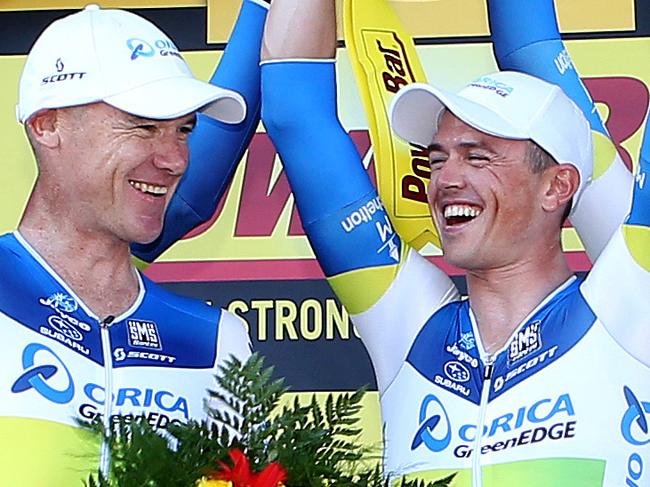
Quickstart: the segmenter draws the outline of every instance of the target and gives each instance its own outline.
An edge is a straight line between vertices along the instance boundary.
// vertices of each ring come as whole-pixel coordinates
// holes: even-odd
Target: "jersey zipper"
[[[482,439],[486,412],[491,384],[494,359],[493,355],[486,356],[483,378],[483,382],[479,407],[479,415],[476,427],[476,437],[474,443],[472,467],[472,487],[482,487],[481,455]]]
[[[105,393],[103,419],[104,430],[107,437],[111,433],[110,429],[111,425],[113,387],[112,378],[112,356],[109,329],[114,320],[114,316],[109,315],[100,322],[100,328],[104,366],[104,385]],[[101,446],[100,455],[100,470],[107,479],[110,469],[110,450],[107,442],[103,441]]]

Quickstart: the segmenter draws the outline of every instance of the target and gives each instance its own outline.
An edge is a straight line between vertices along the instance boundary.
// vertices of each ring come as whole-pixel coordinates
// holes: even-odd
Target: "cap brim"
[[[405,141],[423,146],[428,146],[437,132],[440,115],[445,108],[464,122],[480,131],[499,137],[514,139],[527,139],[529,135],[514,126],[493,111],[481,105],[456,94],[422,83],[413,83],[405,87],[397,93],[390,106],[389,113],[392,128],[397,135]]]
[[[232,124],[240,123],[246,117],[246,103],[242,96],[237,92],[219,87],[190,77],[176,77],[160,80],[146,84],[125,92],[106,97],[103,101],[121,110],[144,118],[159,119],[171,119],[180,117],[196,111],[200,111],[219,121]]]

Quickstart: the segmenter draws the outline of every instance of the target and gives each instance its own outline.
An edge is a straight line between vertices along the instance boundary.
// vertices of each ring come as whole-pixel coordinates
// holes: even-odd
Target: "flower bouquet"
[[[389,481],[382,471],[377,452],[359,444],[360,429],[358,423],[364,390],[339,395],[335,400],[331,393],[322,406],[313,395],[309,403],[303,405],[296,398],[291,405],[278,407],[281,397],[287,390],[283,379],[272,380],[272,367],[265,368],[263,358],[255,353],[245,364],[232,357],[215,378],[221,392],[210,391],[206,407],[211,421],[170,425],[164,434],[157,434],[147,421],[119,418],[108,432],[100,422],[83,423],[86,427],[100,435],[111,451],[111,469],[105,477],[101,472],[88,477],[86,487],[266,487],[351,486],[382,487],[392,485],[407,487],[441,487],[449,485],[454,475],[434,482],[411,480]],[[217,409],[209,405],[216,403],[227,405]]]

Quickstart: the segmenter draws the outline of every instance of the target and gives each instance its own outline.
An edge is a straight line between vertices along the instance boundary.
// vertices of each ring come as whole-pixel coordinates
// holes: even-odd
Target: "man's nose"
[[[465,186],[465,180],[467,165],[462,161],[460,157],[452,155],[445,161],[439,169],[432,171],[432,181],[435,181],[436,187],[439,189],[456,188],[461,188]]]
[[[165,170],[174,175],[182,175],[185,171],[187,167],[189,154],[186,140],[179,139],[175,134],[165,136],[154,142],[155,157],[154,160],[156,167]]]

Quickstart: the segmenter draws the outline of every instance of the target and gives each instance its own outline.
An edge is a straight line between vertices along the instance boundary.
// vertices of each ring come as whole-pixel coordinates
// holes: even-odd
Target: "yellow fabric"
[[[91,473],[97,474],[100,441],[93,434],[79,428],[50,421],[26,418],[0,417],[0,486],[59,487],[81,486]]]
[[[219,480],[214,480],[200,479],[197,483],[197,487],[232,487],[233,484],[229,481]]]
[[[393,97],[400,87],[412,82],[426,82],[426,78],[411,38],[406,32],[389,4],[386,0],[346,0],[344,8],[344,24],[346,43],[368,121],[378,179],[378,190],[395,228],[403,240],[418,249],[430,242],[440,247],[438,233],[432,221],[426,198],[426,188],[430,172],[427,155],[416,147],[411,147],[393,134],[389,127],[388,108]]]
[[[366,311],[378,301],[395,279],[402,262],[404,262],[409,247],[402,245],[402,253],[399,264],[376,267],[370,267],[356,270],[328,278],[328,282],[347,310],[352,316]]]
[[[143,271],[151,264],[133,255],[132,254],[131,258],[132,262],[140,271]]]
[[[605,135],[597,131],[592,131],[592,139],[594,154],[593,174],[592,178],[594,181],[601,177],[609,168],[616,159],[617,155],[617,151],[616,148],[610,139]]]
[[[650,227],[630,225],[623,225],[623,233],[626,244],[634,260],[646,271],[650,272]]]

